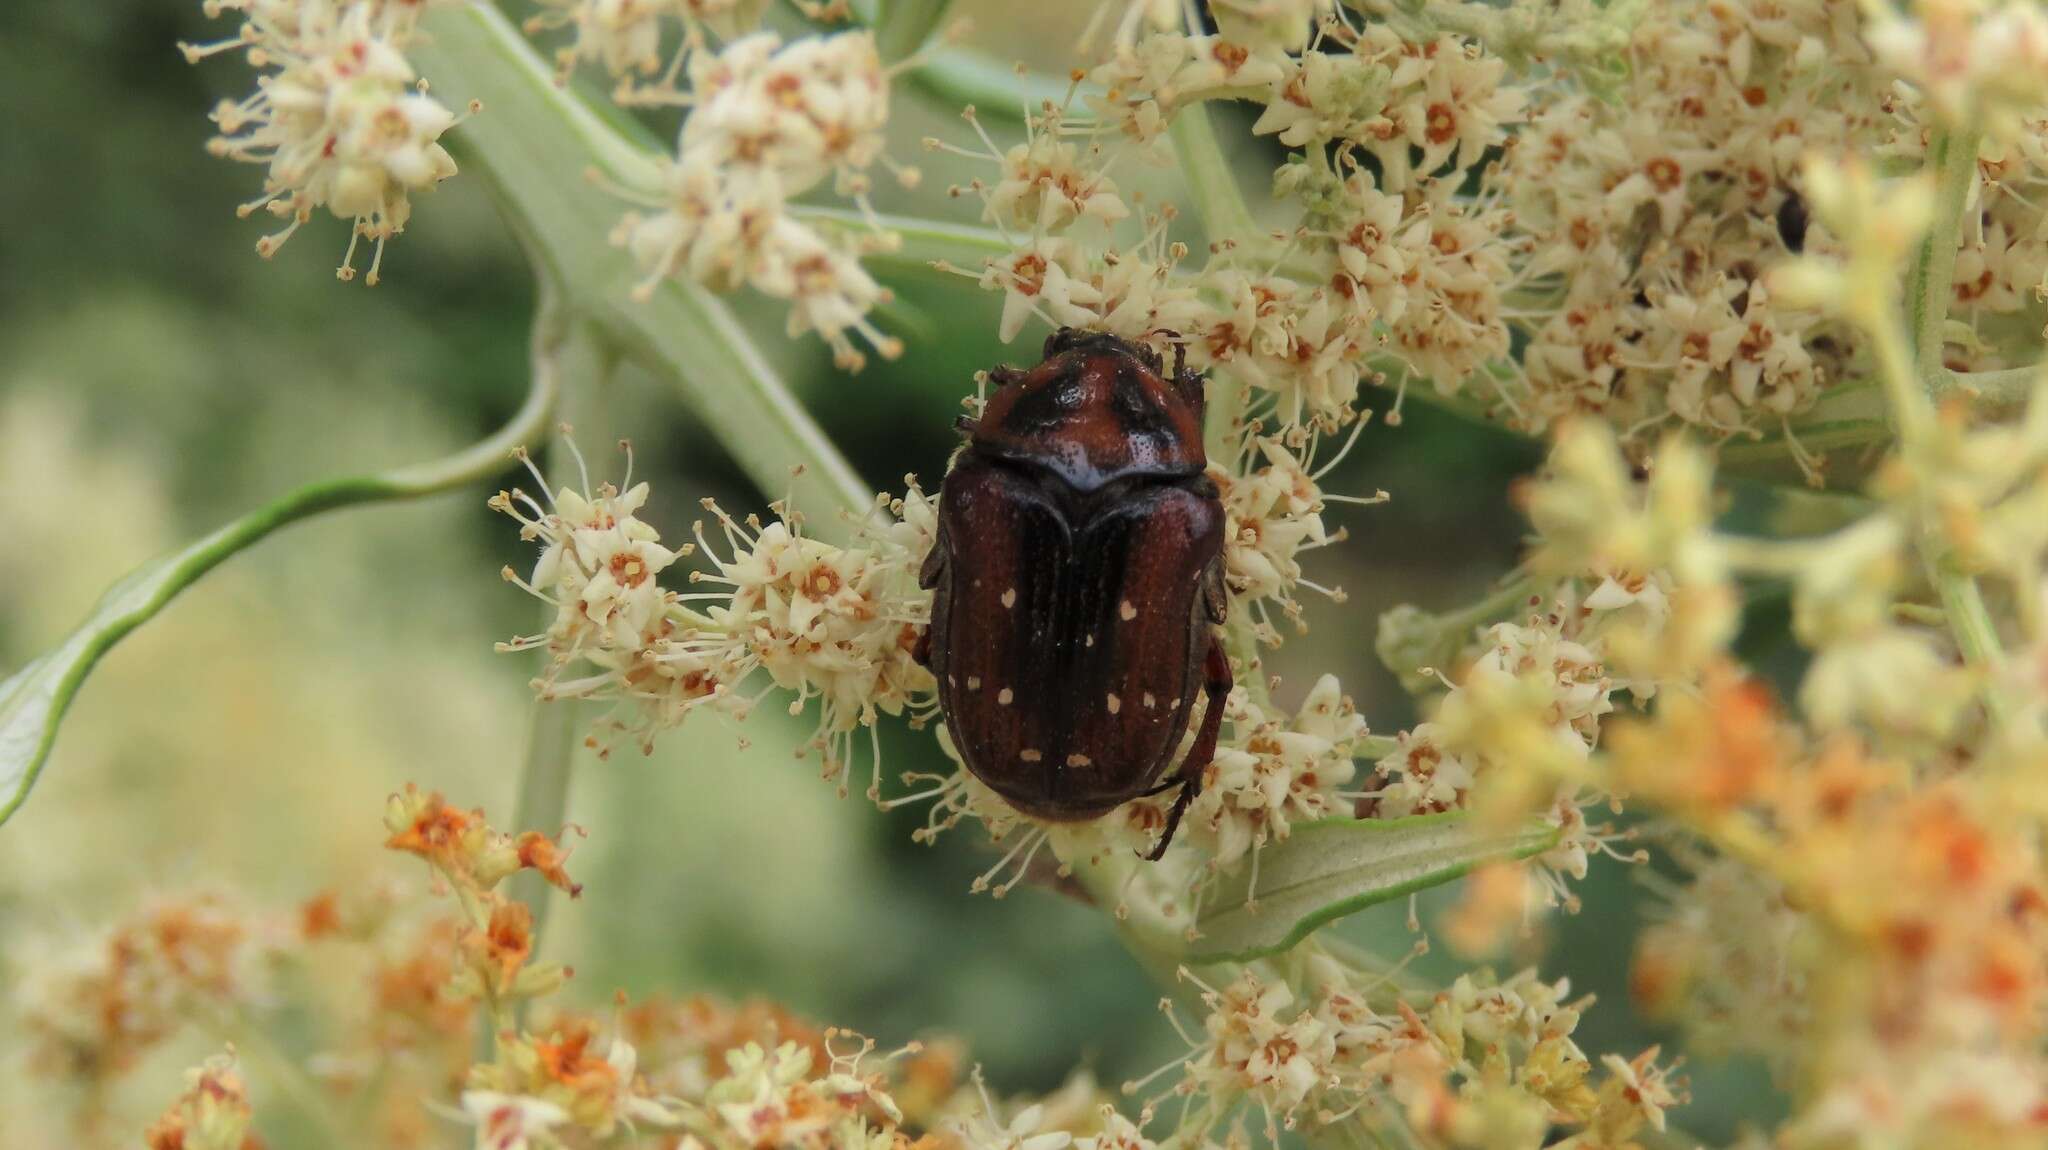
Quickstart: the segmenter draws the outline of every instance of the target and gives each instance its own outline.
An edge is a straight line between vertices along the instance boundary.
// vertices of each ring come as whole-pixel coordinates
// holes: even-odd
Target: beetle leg
[[[1211,564],[1204,575],[1201,587],[1204,611],[1209,622],[1220,625],[1227,619],[1228,593],[1223,564],[1219,560]]]
[[[948,539],[942,518],[932,545],[920,567],[918,578],[918,586],[924,590],[930,590],[935,587],[944,568]]]
[[[1220,635],[1211,631],[1204,663],[1206,706],[1202,724],[1193,747],[1181,766],[1178,776],[1181,789],[1169,810],[1165,827],[1159,840],[1145,857],[1149,861],[1159,861],[1169,846],[1188,807],[1200,791],[1202,775],[1214,756],[1226,700],[1233,686],[1233,676]]]

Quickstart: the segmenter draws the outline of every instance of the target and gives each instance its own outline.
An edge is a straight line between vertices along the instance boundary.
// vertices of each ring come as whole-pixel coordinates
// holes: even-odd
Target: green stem
[[[1189,987],[1177,976],[1188,948],[1183,924],[1171,920],[1155,907],[1135,900],[1124,915],[1114,920],[1118,936],[1142,970],[1175,999],[1185,1002]],[[1100,857],[1074,859],[1074,880],[1088,893],[1092,901],[1105,913],[1115,912],[1123,902],[1134,868],[1149,865],[1126,852],[1110,851]]]
[[[1899,428],[1902,456],[1917,476],[1937,465],[1929,457],[1935,417],[1929,396],[1952,377],[1942,362],[1943,336],[1953,293],[1953,277],[1960,231],[1977,167],[1977,134],[1944,130],[1937,130],[1929,146],[1928,165],[1934,173],[1937,190],[1933,221],[1908,274],[1912,340],[1911,352],[1887,313],[1865,315],[1879,372]],[[1923,517],[1917,546],[1958,646],[1970,666],[1994,677],[2005,656],[1995,626],[1974,576],[1957,569],[1939,521],[1930,509]],[[2003,692],[1994,681],[1987,690],[1987,706],[1995,721],[2004,722],[2008,711]]]
[[[537,327],[534,351],[536,370],[550,370],[561,382],[560,416],[564,425],[575,433],[558,439],[549,452],[550,473],[559,476],[573,469],[575,438],[595,447],[609,438],[608,408],[616,361],[598,334],[582,324],[563,323],[558,302],[552,296]],[[557,834],[566,822],[569,790],[581,723],[576,699],[535,702],[519,778],[512,830]],[[530,910],[534,937],[541,940],[556,889],[537,873],[523,872],[508,879],[508,892]],[[523,1018],[523,1001],[514,1016]]]
[[[1400,743],[1396,736],[1369,735],[1358,741],[1352,757],[1355,761],[1376,762],[1399,749]]]
[[[1073,87],[1067,78],[1023,70],[984,52],[945,44],[927,46],[907,75],[911,84],[953,110],[972,104],[979,112],[1014,120],[1048,102],[1058,107]],[[886,60],[898,60],[927,40],[949,3],[943,0],[852,0],[850,7],[857,22],[877,30],[878,44]],[[925,29],[911,49],[892,56],[888,37],[911,38],[913,27],[925,21]],[[890,25],[901,23],[905,30],[891,34]],[[928,11],[935,4],[938,12]]]
[[[1976,177],[1978,135],[1973,132],[1957,133],[1944,129],[1936,131],[1929,145],[1927,164],[1937,179],[1933,223],[1922,243],[1911,274],[1910,308],[1918,378],[1930,387],[1946,374],[1942,364],[1943,334],[1953,293],[1954,270],[1964,212]]]
[[[1525,566],[1513,572],[1501,584],[1480,599],[1460,608],[1433,614],[1403,603],[1382,614],[1374,650],[1381,662],[1401,679],[1404,688],[1417,695],[1429,689],[1436,682],[1417,673],[1426,666],[1443,672],[1473,638],[1475,630],[1528,610],[1530,598],[1546,591],[1553,582]]]
[[[1882,420],[1858,419],[1823,422],[1795,428],[1793,433],[1801,450],[1817,454],[1846,449],[1872,446],[1888,442],[1892,437],[1892,428]],[[1756,439],[1734,438],[1721,444],[1716,453],[1717,462],[1735,469],[1749,469],[1761,464],[1782,463],[1792,457],[1792,441],[1785,435],[1767,435]]]
[[[1231,166],[1214,131],[1206,105],[1198,104],[1180,109],[1168,130],[1182,174],[1205,235],[1213,249],[1221,245],[1242,246],[1256,244],[1265,239],[1246,203]]]
[[[880,274],[932,274],[934,264],[943,263],[978,271],[986,259],[1007,256],[1015,245],[991,229],[912,217],[881,215],[875,218],[883,229],[901,238],[899,246],[864,256],[862,265]],[[793,208],[790,213],[799,219],[864,232],[869,230],[869,220],[858,210],[806,205]]]

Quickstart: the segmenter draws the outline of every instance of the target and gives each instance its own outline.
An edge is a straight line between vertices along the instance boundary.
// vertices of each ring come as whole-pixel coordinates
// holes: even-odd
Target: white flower
[[[1277,394],[1280,417],[1295,425],[1317,419],[1336,424],[1346,422],[1361,380],[1363,358],[1378,347],[1369,316],[1360,316],[1343,297],[1330,290],[1308,288],[1282,276],[1257,276],[1231,268],[1205,276],[1205,287],[1223,302],[1207,311],[1200,323],[1200,337],[1191,344],[1192,358],[1202,366],[1222,370],[1250,386]]]
[[[1120,136],[1148,145],[1164,134],[1176,110],[1197,93],[1220,87],[1242,88],[1249,92],[1278,82],[1291,67],[1286,51],[1274,45],[1255,46],[1223,36],[1189,36],[1177,34],[1153,34],[1120,51],[1089,73],[1089,79],[1101,92],[1085,97],[1100,122],[1114,128]]]
[[[1105,1105],[1102,1109],[1102,1122],[1099,1134],[1075,1139],[1075,1145],[1081,1150],[1156,1150],[1157,1143],[1144,1135],[1143,1130],[1111,1106]]]

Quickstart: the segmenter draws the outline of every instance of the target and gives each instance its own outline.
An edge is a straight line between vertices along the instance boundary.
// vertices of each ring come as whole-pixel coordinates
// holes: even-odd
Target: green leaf
[[[298,489],[234,521],[184,549],[145,564],[112,586],[84,622],[57,646],[0,683],[0,824],[22,805],[45,765],[68,707],[97,661],[124,637],[160,612],[174,597],[220,563],[286,525],[320,513],[356,505],[422,497],[481,479],[505,468],[509,451],[542,434],[555,398],[556,383],[553,371],[536,370],[527,399],[511,421],[489,438],[443,460],[372,475],[323,481]]]
[[[1454,880],[1483,863],[1527,858],[1555,846],[1558,830],[1541,824],[1496,831],[1474,822],[1463,811],[1385,820],[1330,819],[1296,825],[1288,839],[1260,852],[1256,902],[1251,900],[1251,867],[1247,864],[1226,880],[1197,924],[1202,937],[1191,947],[1190,962],[1246,961],[1287,951],[1321,926],[1368,907]]]

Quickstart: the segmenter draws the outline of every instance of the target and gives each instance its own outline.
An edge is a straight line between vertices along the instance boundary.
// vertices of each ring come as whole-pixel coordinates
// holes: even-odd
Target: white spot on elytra
[[[1014,587],[1005,590],[1002,594],[1000,598],[1001,605],[1006,609],[1013,608],[1017,597]]]
[[[1119,612],[1120,618],[1126,621],[1130,621],[1136,617],[1137,613],[1135,606],[1128,600],[1124,600],[1120,603]]]
[[[1106,697],[1107,710],[1113,715],[1118,714],[1121,709],[1121,699],[1114,693],[1108,693]]]
[[[977,676],[969,676],[967,680],[967,688],[970,690],[978,690],[981,685],[981,679]]]
[[[1145,708],[1152,709],[1156,707],[1156,698],[1151,692],[1145,692],[1143,696],[1143,704]]]
[[[1084,646],[1089,647],[1093,647],[1095,644],[1095,637],[1092,634],[1084,636]]]
[[[1038,762],[1042,760],[1042,754],[1038,749],[1026,748],[1021,751],[1019,756],[1022,761],[1032,763]]]
[[[1085,767],[1091,765],[1091,759],[1085,754],[1076,753],[1069,755],[1066,761],[1066,765],[1070,767]]]
[[[998,704],[1007,706],[1011,703],[1014,697],[1011,689],[1006,687],[999,691],[997,698]]]

